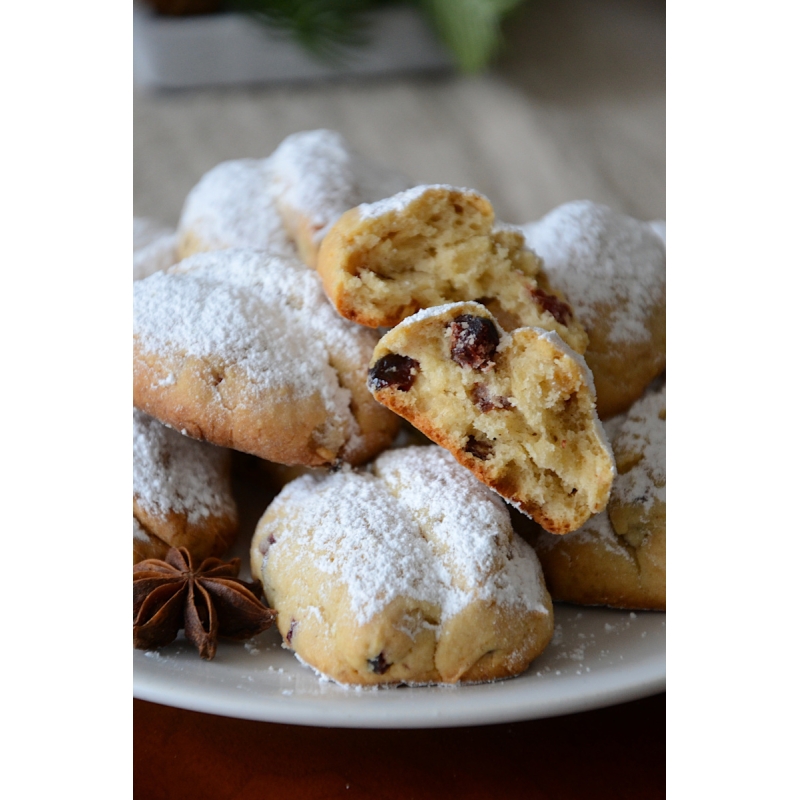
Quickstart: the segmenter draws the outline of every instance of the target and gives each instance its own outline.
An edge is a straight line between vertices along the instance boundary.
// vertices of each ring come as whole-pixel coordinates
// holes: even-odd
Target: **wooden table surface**
[[[368,798],[372,800],[442,798],[526,798],[532,800],[560,800],[606,798],[617,800],[665,797],[665,694],[661,694],[612,707],[559,717],[491,726],[413,730],[381,730],[301,727],[220,717],[134,700],[134,797],[149,800],[179,798],[228,800]]]

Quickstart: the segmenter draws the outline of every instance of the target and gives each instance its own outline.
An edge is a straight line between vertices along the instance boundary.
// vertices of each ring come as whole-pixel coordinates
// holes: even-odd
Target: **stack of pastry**
[[[552,599],[643,608],[664,607],[663,595],[642,584],[663,581],[665,479],[658,426],[648,416],[659,401],[639,397],[664,370],[665,243],[655,228],[590,203],[570,203],[522,230],[496,221],[490,202],[478,192],[446,186],[419,186],[354,154],[337,133],[316,131],[291,135],[269,158],[226,162],[208,173],[188,195],[176,234],[161,231],[160,261],[134,286],[134,362],[135,448],[141,449],[145,429],[160,443],[134,487],[134,559],[153,552],[143,542],[174,543],[216,554],[230,541],[236,517],[224,465],[226,448],[275,463],[273,474],[293,475],[258,523],[251,545],[251,573],[262,583],[286,646],[319,673],[345,684],[430,683],[494,680],[519,674],[547,646],[553,631]],[[201,448],[214,473],[181,467],[184,445]],[[174,501],[144,515],[144,506],[168,484]],[[612,442],[621,475],[599,418],[614,416]],[[171,533],[159,520],[181,518]],[[625,569],[605,556],[619,550]],[[511,511],[530,524],[513,528]]]

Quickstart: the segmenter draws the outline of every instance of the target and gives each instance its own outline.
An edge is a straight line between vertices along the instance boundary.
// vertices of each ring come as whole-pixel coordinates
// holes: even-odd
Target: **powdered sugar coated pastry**
[[[373,400],[365,386],[367,367],[378,336],[340,318],[327,302],[316,273],[292,257],[247,250],[234,249],[194,255],[166,273],[158,273],[134,285],[134,404],[190,436],[281,463],[317,466],[342,460],[358,463],[388,447],[400,422]]]
[[[237,531],[238,516],[230,485],[230,453],[223,449],[187,438],[140,411],[133,409],[133,539],[134,563],[147,558],[162,558],[170,547],[186,547],[196,559],[221,555],[231,543]]]
[[[594,385],[584,359],[568,347],[556,333],[533,328],[519,328],[506,334],[485,306],[467,301],[426,309],[408,318],[385,335],[375,348],[368,383],[375,397],[450,452],[477,477],[554,534],[573,531],[606,506],[615,469],[611,451],[595,411]]]
[[[269,604],[278,610],[278,626],[286,643],[305,662],[324,675],[343,684],[426,683],[493,680],[519,674],[548,643],[553,631],[552,607],[535,554],[512,530],[504,504],[441,448],[430,446],[393,450],[381,455],[367,472],[347,470],[325,476],[304,476],[285,487],[258,524],[251,549],[251,571],[262,581]]]
[[[534,544],[543,566],[548,585],[555,599],[590,605],[607,605],[624,608],[665,610],[666,601],[666,386],[647,393],[633,405],[627,414],[613,419],[608,427],[617,460],[619,475],[613,486],[607,510],[593,517],[576,532],[559,538],[542,531],[531,535],[517,528]]]
[[[537,222],[524,226],[527,242],[543,260],[551,284],[565,294],[590,337],[585,357],[596,379],[599,416],[606,418],[625,411],[642,394],[649,383],[666,368],[666,264],[665,243],[649,223],[639,221],[589,201],[576,201],[558,207]]]
[[[331,227],[343,213],[361,203],[369,203],[394,194],[411,186],[410,182],[397,172],[364,158],[353,152],[341,134],[331,130],[321,129],[295,133],[284,139],[272,156],[275,198],[284,220],[303,258],[309,266],[315,267],[321,242]]]
[[[278,212],[272,190],[273,162],[271,158],[257,159],[250,158],[223,162],[204,175],[185,200],[178,229],[180,258],[185,258],[194,253],[232,248],[262,249],[285,255],[294,254],[295,248]]]
[[[362,204],[343,215],[324,239],[317,267],[329,298],[343,316],[371,327],[390,327],[422,309],[459,301],[478,301],[487,307],[507,330],[529,325],[555,331],[577,352],[585,351],[588,339],[565,299],[551,289],[540,269],[540,260],[526,245],[521,229],[496,222],[492,204],[480,192],[443,185],[419,186],[372,204]]]
[[[177,235],[175,231],[151,219],[133,217],[133,280],[140,280],[157,271],[167,269],[178,261],[177,242]]]

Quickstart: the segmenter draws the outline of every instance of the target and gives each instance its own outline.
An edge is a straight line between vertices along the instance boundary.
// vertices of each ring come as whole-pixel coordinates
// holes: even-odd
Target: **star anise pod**
[[[277,614],[259,601],[260,586],[239,580],[240,558],[226,563],[217,558],[206,558],[198,567],[194,566],[190,553],[183,547],[170,549],[164,559],[146,559],[133,567],[133,630],[134,648],[153,649],[171,643],[183,627],[187,639],[195,645],[204,659],[211,660],[216,652],[218,637],[240,640],[249,638],[269,628]]]

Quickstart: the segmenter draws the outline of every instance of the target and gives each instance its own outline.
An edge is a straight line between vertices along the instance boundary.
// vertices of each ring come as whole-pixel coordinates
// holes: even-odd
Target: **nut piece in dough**
[[[615,469],[613,457],[594,409],[594,388],[583,358],[572,350],[554,333],[532,328],[519,328],[507,335],[486,308],[476,303],[455,303],[418,312],[385,335],[376,347],[370,370],[369,386],[376,398],[448,450],[477,477],[553,533],[571,532],[606,506]]]
[[[565,299],[549,287],[536,255],[527,247],[521,230],[509,226],[495,224],[494,210],[485,196],[470,190],[437,185],[420,186],[371,205],[361,205],[342,216],[323,241],[317,266],[327,294],[342,315],[370,327],[391,327],[421,309],[461,301],[479,301],[487,307],[508,331],[526,325],[555,331],[577,352],[583,353],[589,340]]]
[[[315,670],[342,684],[445,683],[494,680],[520,674],[546,646],[553,633],[552,607],[534,551],[513,532],[505,505],[441,448],[430,446],[387,451],[364,473],[347,469],[324,476],[305,476],[287,485],[265,513],[257,527],[251,550],[251,572],[262,582],[269,605],[278,611],[277,623],[286,645]]]

